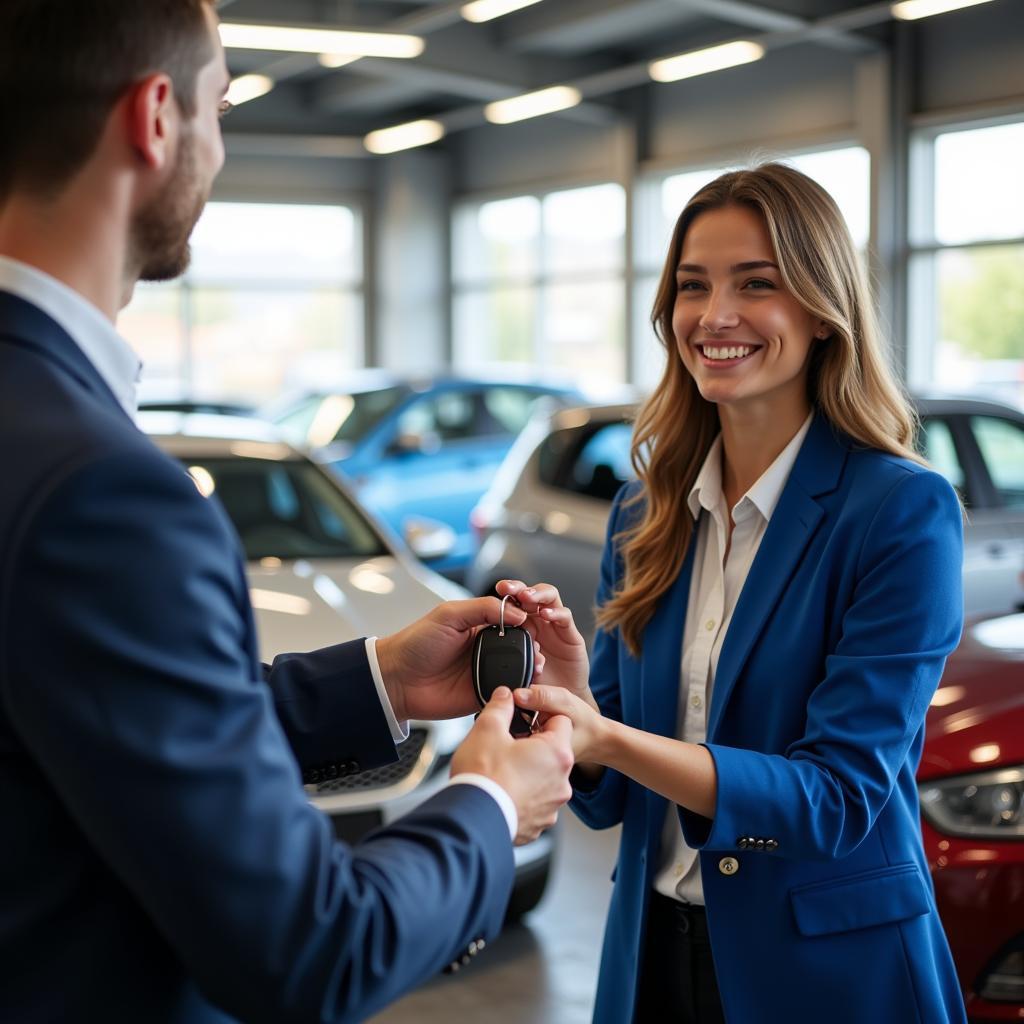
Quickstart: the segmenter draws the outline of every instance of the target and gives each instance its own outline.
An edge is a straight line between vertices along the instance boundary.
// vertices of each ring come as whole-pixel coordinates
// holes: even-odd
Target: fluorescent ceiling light
[[[991,0],[902,0],[891,5],[891,14],[895,17],[902,20],[914,20],[944,13],[989,2]]]
[[[360,59],[360,57],[348,54],[322,53],[318,56],[318,61],[324,68],[336,69],[352,63]]]
[[[344,54],[372,57],[411,58],[419,56],[424,51],[424,41],[418,36],[389,33],[336,30],[297,26],[285,26],[223,22],[219,25],[222,44],[227,48],[249,49],[288,52]]]
[[[232,106],[236,106],[267,94],[273,89],[275,84],[274,80],[267,76],[259,74],[247,74],[232,80],[225,98]]]
[[[556,86],[491,103],[483,109],[488,121],[497,124],[506,124],[570,108],[579,104],[582,98],[580,90],[567,86]]]
[[[764,47],[757,43],[749,41],[736,41],[681,54],[650,63],[648,69],[650,76],[657,82],[670,82],[756,61],[764,56]]]
[[[471,22],[480,23],[497,18],[539,2],[539,0],[473,0],[473,2],[467,3],[461,8],[462,17]]]
[[[439,121],[424,119],[374,131],[365,136],[364,143],[366,149],[375,154],[387,154],[432,143],[442,138],[445,133],[444,127]]]

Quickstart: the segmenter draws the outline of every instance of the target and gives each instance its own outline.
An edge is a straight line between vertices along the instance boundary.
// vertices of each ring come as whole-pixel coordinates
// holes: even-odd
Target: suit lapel
[[[56,365],[69,374],[81,385],[101,399],[111,403],[127,418],[131,420],[105,381],[81,348],[59,324],[36,306],[12,294],[0,290],[0,344],[6,343],[30,351]]]
[[[707,733],[709,740],[714,739],[736,681],[771,612],[792,580],[804,552],[825,512],[816,497],[835,489],[845,458],[846,450],[823,415],[818,412],[811,426],[771,519],[741,592],[722,649],[716,673]]]

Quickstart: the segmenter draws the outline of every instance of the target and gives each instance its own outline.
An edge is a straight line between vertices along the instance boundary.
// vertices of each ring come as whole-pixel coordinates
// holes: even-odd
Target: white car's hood
[[[460,596],[457,587],[426,572],[412,571],[395,557],[388,556],[368,559],[299,561],[275,566],[252,562],[248,566],[249,586],[256,618],[261,658],[267,662],[280,653],[309,651],[364,636],[383,635],[399,629],[450,597]]]

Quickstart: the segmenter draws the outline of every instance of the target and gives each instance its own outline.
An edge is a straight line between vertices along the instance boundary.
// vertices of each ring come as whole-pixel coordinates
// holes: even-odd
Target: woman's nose
[[[739,321],[738,313],[727,300],[725,296],[712,294],[708,298],[707,304],[699,320],[699,326],[709,333],[716,333],[726,328],[736,326]]]

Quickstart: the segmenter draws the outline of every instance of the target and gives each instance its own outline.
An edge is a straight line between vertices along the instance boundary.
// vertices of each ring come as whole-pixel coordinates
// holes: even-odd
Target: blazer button
[[[736,841],[736,845],[741,849],[745,849],[748,845],[748,841],[747,837],[739,837]]]
[[[773,839],[767,839],[765,842],[765,850],[769,851],[773,851],[778,848],[779,845],[777,841]]]
[[[732,857],[724,857],[719,862],[718,867],[720,872],[724,875],[731,876],[738,872],[739,868],[739,863],[737,859]]]
[[[766,845],[766,841],[762,838],[758,838],[756,841],[755,846],[757,850],[761,850],[765,849]]]

